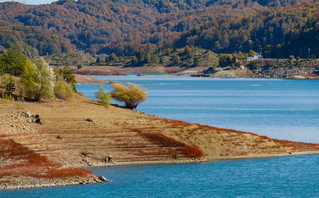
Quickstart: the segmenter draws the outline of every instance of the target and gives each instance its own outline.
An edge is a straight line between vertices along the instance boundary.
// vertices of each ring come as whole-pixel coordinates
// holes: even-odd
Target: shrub
[[[113,100],[110,93],[106,92],[104,88],[100,85],[99,84],[99,89],[96,93],[96,97],[99,102],[103,105],[107,107],[110,105],[112,100]]]
[[[73,75],[73,70],[71,68],[67,63],[66,66],[62,69],[59,67],[57,67],[54,71],[54,72],[56,76],[58,81],[58,76],[62,76],[64,80],[65,81],[71,86],[75,93],[76,92],[77,92],[75,85],[77,83],[75,77],[74,73]]]
[[[126,106],[125,107],[130,109],[134,109],[137,108],[138,104],[139,104],[147,100],[147,93],[145,89],[133,84],[131,84],[127,87],[123,85],[119,84],[115,84],[111,85],[114,90],[111,93],[112,97],[116,100],[124,102]]]
[[[65,100],[74,97],[74,93],[73,89],[70,84],[68,84],[60,75],[57,80],[55,84],[54,91],[55,96],[59,99]]]

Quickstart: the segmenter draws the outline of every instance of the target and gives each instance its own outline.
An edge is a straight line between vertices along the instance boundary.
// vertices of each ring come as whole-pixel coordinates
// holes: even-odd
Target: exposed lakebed
[[[228,79],[194,78],[157,75],[138,77],[132,75],[125,77],[116,77],[110,76],[98,77],[107,80],[114,80],[131,82],[162,83],[157,85],[142,85],[148,90],[149,98],[147,102],[138,107],[140,111],[166,118],[176,119],[219,127],[248,131],[274,138],[319,143],[319,80],[241,79]],[[276,197],[280,196],[301,197],[314,197],[319,196],[318,185],[319,171],[318,167],[319,155],[308,155],[242,160],[230,160],[197,164],[161,165],[97,168],[92,169],[96,173],[112,180],[110,183],[52,188],[5,191],[0,192],[0,197],[104,197],[202,197],[225,196]],[[98,85],[78,85],[77,88],[89,98],[93,98]],[[109,85],[104,86],[110,91]]]

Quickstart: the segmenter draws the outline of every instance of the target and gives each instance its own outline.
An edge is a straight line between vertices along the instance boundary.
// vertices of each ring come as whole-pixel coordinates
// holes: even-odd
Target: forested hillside
[[[173,46],[182,47],[188,45],[192,45],[203,48],[222,53],[232,53],[236,51],[240,51],[247,52],[251,49],[256,51],[260,51],[267,45],[281,44],[284,40],[285,37],[291,29],[295,28],[297,24],[303,24],[318,11],[318,4],[311,4],[305,3],[292,6],[277,8],[279,7],[265,9],[261,12],[256,14],[250,14],[241,18],[237,18],[225,20],[224,18],[206,22],[183,34],[173,43]]]
[[[294,28],[291,29],[287,35],[282,45],[266,46],[265,51],[265,56],[278,58],[283,57],[289,57],[312,58],[319,58],[319,20],[318,16],[310,19],[303,25],[299,24]]]
[[[0,43],[1,49],[15,46],[29,55],[35,55],[54,54],[75,51],[83,51],[91,53],[105,53],[109,54],[113,52],[119,55],[135,55],[137,49],[143,48],[150,49],[183,47],[191,45],[212,50],[216,52],[228,53],[238,51],[248,52],[251,48],[256,51],[267,45],[273,45],[282,43],[286,34],[298,24],[304,25],[309,17],[313,17],[318,9],[318,3],[311,0],[307,1],[299,0],[166,0],[65,0],[61,0],[54,3],[33,7],[17,3],[8,2],[0,4]]]

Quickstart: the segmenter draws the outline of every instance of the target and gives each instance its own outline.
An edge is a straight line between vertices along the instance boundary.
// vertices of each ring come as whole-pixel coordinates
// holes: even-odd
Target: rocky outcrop
[[[217,72],[218,71],[213,68],[213,67],[209,67],[208,69],[202,71],[203,74],[213,74]]]
[[[317,75],[319,71],[319,66],[309,67],[283,67],[269,66],[265,66],[254,70],[250,70],[255,74],[256,74],[256,77],[267,78],[294,78],[297,76],[302,76],[306,75],[313,74]]]
[[[146,74],[142,73],[138,73],[137,76],[141,76],[139,77],[144,76],[148,76]]]

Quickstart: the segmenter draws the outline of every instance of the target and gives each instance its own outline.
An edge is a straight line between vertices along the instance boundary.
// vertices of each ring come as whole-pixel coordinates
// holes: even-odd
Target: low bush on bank
[[[147,99],[147,94],[146,89],[140,87],[140,86],[132,84],[128,84],[130,85],[126,87],[125,85],[117,84],[113,84],[111,85],[114,90],[111,93],[111,94],[114,99],[125,103],[125,107],[131,109],[135,109],[141,103],[146,101]]]
[[[110,93],[106,92],[104,88],[100,85],[99,84],[99,89],[96,93],[95,95],[98,102],[99,102],[106,107],[109,107],[110,106],[111,102],[113,99]]]

